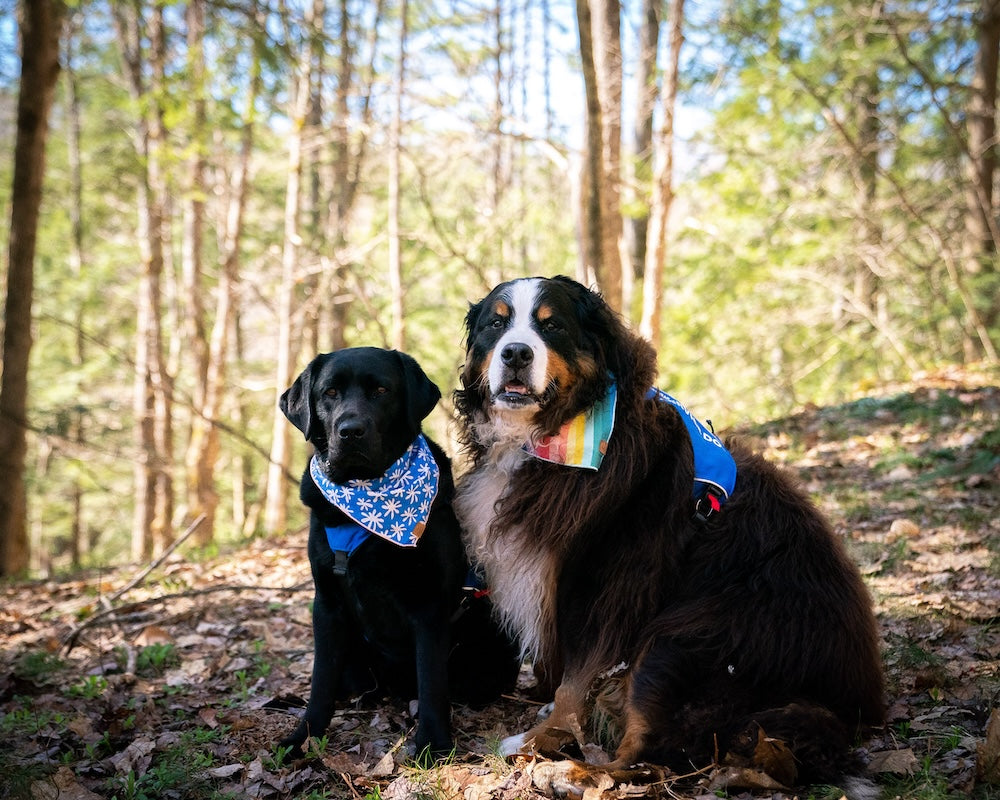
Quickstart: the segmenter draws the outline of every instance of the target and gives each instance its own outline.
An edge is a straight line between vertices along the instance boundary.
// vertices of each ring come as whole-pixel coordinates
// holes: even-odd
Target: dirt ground
[[[686,777],[656,771],[574,787],[561,785],[566,763],[520,759],[507,763],[493,754],[500,738],[532,724],[540,704],[526,688],[483,710],[455,708],[456,756],[446,764],[421,769],[407,759],[414,722],[407,704],[397,703],[339,710],[325,739],[315,742],[311,758],[281,765],[272,744],[295,725],[295,711],[307,695],[311,662],[310,587],[304,532],[279,541],[260,541],[207,563],[173,558],[123,592],[141,573],[136,567],[0,588],[0,798],[346,798],[533,798],[565,793],[590,799],[636,797],[841,797],[839,789],[816,787],[792,792],[758,770],[713,765]],[[858,746],[885,797],[941,798],[954,797],[1000,798],[1000,400],[1000,373],[942,373],[837,407],[812,409],[749,431],[772,457],[796,471],[835,524],[866,576],[882,628],[890,707],[888,725]]]

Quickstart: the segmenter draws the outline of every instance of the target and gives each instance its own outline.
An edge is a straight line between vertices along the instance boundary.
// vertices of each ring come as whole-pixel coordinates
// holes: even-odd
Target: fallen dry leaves
[[[0,757],[0,796],[90,800],[97,797],[164,798],[437,798],[511,800],[567,795],[586,800],[618,800],[631,797],[715,797],[715,792],[758,797],[789,798],[796,771],[782,742],[761,735],[751,764],[715,766],[682,777],[652,768],[626,775],[579,774],[574,762],[491,756],[498,739],[531,726],[539,705],[526,688],[486,709],[455,708],[456,759],[430,769],[416,769],[408,758],[414,711],[404,702],[340,709],[313,757],[285,766],[275,760],[272,744],[292,727],[307,691],[311,662],[310,581],[303,533],[279,542],[260,542],[208,562],[190,562],[176,554],[139,582],[140,569],[124,569],[0,587],[0,737],[8,748]],[[901,797],[922,797],[923,786],[972,795],[1000,782],[1000,393],[995,375],[942,374],[883,396],[832,409],[816,409],[753,431],[773,457],[797,471],[834,522],[866,574],[882,625],[890,695],[889,724],[861,744],[873,778]],[[183,776],[174,783],[167,781],[172,768]]]

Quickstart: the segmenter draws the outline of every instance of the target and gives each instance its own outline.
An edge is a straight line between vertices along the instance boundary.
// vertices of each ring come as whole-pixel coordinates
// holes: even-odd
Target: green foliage
[[[971,340],[966,308],[953,279],[964,236],[964,117],[974,57],[973,4],[903,3],[889,18],[873,18],[865,3],[740,1],[688,7],[679,118],[696,108],[696,126],[680,132],[664,297],[659,380],[722,429],[812,403],[846,402],[858,390],[964,358]],[[250,189],[239,256],[238,337],[228,361],[215,490],[219,498],[215,542],[201,549],[211,554],[257,533],[274,411],[275,334],[288,170],[289,96],[306,33],[300,14],[266,8],[264,25],[241,9],[209,3],[206,86],[196,86],[189,69],[182,17],[170,9],[165,87],[156,97],[130,98],[109,4],[86,0],[73,4],[65,75],[77,81],[81,129],[80,265],[73,263],[73,180],[67,83],[61,79],[52,116],[35,285],[36,340],[31,367],[29,506],[44,571],[124,561],[130,551],[136,449],[132,394],[138,284],[144,261],[139,213],[146,160],[135,146],[140,113],[159,102],[166,130],[162,145],[163,178],[171,203],[160,314],[174,409],[170,464],[179,513],[186,506],[185,451],[199,408],[200,377],[191,357],[182,253],[184,200],[193,195],[204,201],[202,300],[206,330],[214,323],[229,192],[248,115],[254,122]],[[455,442],[449,400],[463,356],[463,315],[495,282],[524,275],[577,274],[578,158],[582,114],[574,40],[549,55],[557,117],[543,122],[533,50],[515,43],[515,31],[540,31],[530,3],[503,21],[501,54],[484,31],[485,7],[418,4],[413,7],[401,181],[406,346],[441,388],[445,399],[424,426],[446,446]],[[335,343],[387,345],[389,313],[387,177],[393,11],[376,26],[373,3],[347,2],[353,70],[341,72],[339,7],[330,6],[324,21],[324,78],[317,125],[307,136],[305,178],[309,196],[296,251],[296,330],[315,324],[315,336],[293,344],[296,368]],[[356,201],[342,230],[318,221],[348,179],[357,181]],[[977,309],[987,312],[998,293],[996,272],[966,276]],[[996,467],[997,445],[985,437],[972,462],[955,467],[982,474]],[[193,152],[204,153],[209,168],[204,186],[187,186],[186,163]],[[558,7],[550,31],[559,42],[575,27],[571,7]],[[10,79],[0,85],[0,120],[8,120],[14,101]],[[0,161],[0,208],[9,204],[10,164]],[[370,119],[362,116],[368,63],[375,74]],[[340,155],[365,151],[367,159],[334,176]],[[193,96],[206,96],[206,130],[196,130]],[[293,499],[288,530],[301,530],[306,515]],[[877,278],[870,304],[857,286],[868,273]],[[294,436],[291,463],[302,464],[309,447]],[[0,144],[12,151],[13,124],[0,125]],[[262,73],[258,94],[249,96],[255,63]],[[336,104],[342,89],[348,99],[346,113]],[[495,94],[505,103],[495,120]]]
[[[18,759],[5,748],[0,748],[0,773],[3,777],[0,783],[0,799],[5,800],[31,800],[38,796],[32,789],[33,785],[39,781],[43,781],[53,770],[52,766],[36,760],[24,762]]]
[[[99,675],[88,675],[81,681],[68,687],[65,692],[68,696],[91,700],[101,696],[108,687],[108,683],[107,679]]]
[[[38,683],[45,682],[64,667],[64,662],[58,655],[42,650],[24,652],[17,657],[14,667],[14,675],[22,679]]]
[[[34,709],[28,700],[22,702],[21,707],[7,713],[0,717],[0,731],[6,736],[33,736],[51,727],[57,729],[61,728],[65,725],[66,720],[63,714],[42,709],[38,710]]]
[[[127,774],[110,778],[107,783],[108,796],[120,800],[154,800],[175,795],[197,800],[210,800],[221,796],[203,771],[214,765],[214,758],[203,746],[218,739],[218,732],[197,729],[190,731],[185,731],[178,744],[162,752],[156,752],[148,770],[140,775],[131,769]]]
[[[136,662],[136,671],[140,676],[161,675],[166,669],[178,665],[180,661],[175,645],[168,643],[147,645],[138,652]]]

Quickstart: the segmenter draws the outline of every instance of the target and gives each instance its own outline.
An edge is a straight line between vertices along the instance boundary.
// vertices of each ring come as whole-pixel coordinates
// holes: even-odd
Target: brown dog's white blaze
[[[492,328],[504,331],[495,344],[486,366],[490,395],[494,406],[501,411],[535,410],[548,384],[548,349],[538,331],[535,317],[540,281],[536,279],[526,279],[512,282],[495,304],[489,324]]]

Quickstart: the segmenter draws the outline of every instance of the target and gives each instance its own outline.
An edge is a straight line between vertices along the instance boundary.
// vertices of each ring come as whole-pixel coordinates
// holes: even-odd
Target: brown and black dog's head
[[[373,479],[381,476],[406,450],[420,432],[421,422],[433,409],[440,397],[440,391],[412,357],[397,351],[368,347],[345,349],[317,356],[280,398],[279,406],[286,416],[325,459],[327,476],[337,484],[353,479]]]
[[[635,337],[625,329],[623,322],[598,294],[564,276],[552,278],[526,278],[500,284],[479,302],[472,305],[466,317],[467,337],[466,361],[461,374],[462,388],[456,392],[456,407],[467,420],[476,423],[505,421],[509,425],[529,429],[540,434],[554,434],[564,422],[587,408],[604,395],[611,379],[635,368],[624,363],[631,358]]]

